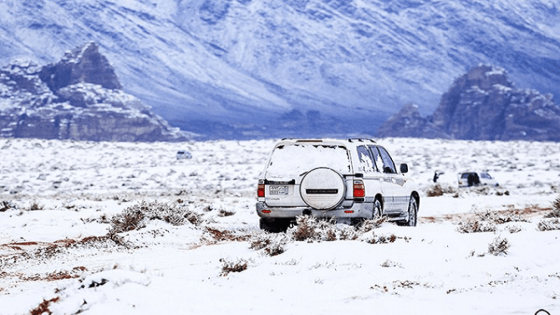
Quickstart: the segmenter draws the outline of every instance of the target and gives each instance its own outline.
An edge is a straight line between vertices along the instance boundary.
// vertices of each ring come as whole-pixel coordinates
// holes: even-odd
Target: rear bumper
[[[261,201],[256,203],[256,211],[258,216],[262,218],[278,219],[285,219],[294,218],[304,214],[308,214],[320,218],[367,218],[367,219],[372,217],[373,204],[365,203],[353,202],[351,206],[339,208],[331,210],[317,210],[310,207],[269,207],[266,203]],[[270,211],[268,214],[262,211]]]

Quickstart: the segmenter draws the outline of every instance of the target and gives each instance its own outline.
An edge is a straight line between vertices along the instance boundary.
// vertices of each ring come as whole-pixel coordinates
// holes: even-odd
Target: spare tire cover
[[[303,200],[306,204],[313,208],[321,210],[329,210],[338,206],[343,199],[346,193],[346,186],[343,177],[337,172],[329,168],[317,168],[308,172],[303,178],[300,185],[300,193]]]

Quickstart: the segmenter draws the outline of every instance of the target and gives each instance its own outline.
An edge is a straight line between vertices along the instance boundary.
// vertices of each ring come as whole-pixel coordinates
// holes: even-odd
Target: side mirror
[[[403,175],[404,174],[408,172],[408,165],[405,163],[404,163],[400,165],[400,171]]]

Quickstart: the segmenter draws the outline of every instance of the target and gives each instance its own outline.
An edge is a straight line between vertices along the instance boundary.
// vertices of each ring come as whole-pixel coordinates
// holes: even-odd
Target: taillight
[[[354,180],[353,185],[353,197],[358,198],[364,198],[365,196],[365,188],[362,180]]]
[[[259,197],[265,197],[265,184],[258,184],[257,195]]]

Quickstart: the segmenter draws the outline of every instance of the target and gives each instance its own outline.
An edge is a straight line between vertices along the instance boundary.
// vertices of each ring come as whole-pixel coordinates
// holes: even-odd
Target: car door
[[[396,172],[394,165],[391,159],[384,158],[378,146],[371,145],[369,146],[372,153],[375,164],[378,171],[378,180],[380,183],[383,199],[383,208],[385,213],[395,212],[394,200],[395,190],[395,186],[393,183],[394,172]]]
[[[382,185],[383,175],[379,173],[372,153],[369,147],[365,145],[356,147],[358,155],[359,165],[355,173],[363,173],[363,180],[365,187],[366,195],[364,201],[371,204],[372,209],[373,211],[373,204],[375,200],[375,196],[378,194],[385,195],[387,192],[382,189],[384,185]]]
[[[384,173],[386,177],[390,178],[392,189],[392,206],[391,211],[398,212],[406,211],[408,207],[409,199],[410,195],[407,195],[406,190],[404,186],[405,182],[403,175],[398,173],[396,166],[393,160],[390,155],[384,147],[378,146],[379,151],[384,165]]]

